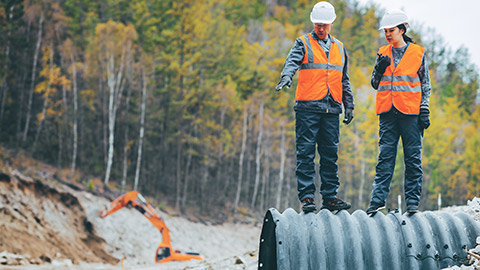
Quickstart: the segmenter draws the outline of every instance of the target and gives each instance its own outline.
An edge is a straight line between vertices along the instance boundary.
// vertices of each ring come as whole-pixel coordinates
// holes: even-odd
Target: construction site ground
[[[225,223],[221,225],[212,225],[207,222],[193,222],[184,217],[171,215],[157,210],[169,228],[173,248],[182,251],[199,253],[204,257],[204,261],[172,262],[161,264],[154,264],[156,250],[162,239],[160,232],[144,217],[134,209],[125,208],[104,219],[99,217],[99,211],[109,204],[109,199],[84,190],[75,190],[59,183],[31,178],[16,170],[0,171],[0,269],[220,269],[257,269],[258,246],[261,224],[241,224]]]
[[[173,262],[162,264],[154,264],[156,250],[162,239],[160,232],[141,214],[134,209],[125,208],[104,219],[100,218],[99,212],[107,206],[112,198],[107,199],[104,193],[87,189],[83,186],[63,180],[62,173],[50,166],[30,160],[27,167],[24,156],[15,157],[2,152],[0,147],[0,269],[75,269],[79,270],[94,269],[238,269],[257,269],[259,239],[261,230],[261,217],[251,217],[236,223],[223,222],[219,224],[191,217],[187,214],[179,215],[174,211],[165,211],[157,210],[169,228],[173,248],[185,252],[199,252],[205,259],[201,261]],[[472,216],[476,221],[480,221],[480,198],[475,198],[463,206],[442,208],[442,211],[463,212]],[[480,261],[471,262],[476,265],[480,265]],[[472,266],[463,269],[477,269]],[[480,245],[475,248],[480,250]]]

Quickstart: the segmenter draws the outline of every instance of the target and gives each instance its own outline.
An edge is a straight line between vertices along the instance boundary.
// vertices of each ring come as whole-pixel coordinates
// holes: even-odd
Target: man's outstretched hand
[[[354,109],[348,108],[346,109],[345,110],[345,114],[343,122],[344,123],[347,125],[352,121],[354,117],[353,110]]]
[[[280,81],[277,85],[275,89],[277,91],[279,91],[286,86],[288,88],[290,87],[292,83],[292,79],[288,76],[282,76],[282,77]]]

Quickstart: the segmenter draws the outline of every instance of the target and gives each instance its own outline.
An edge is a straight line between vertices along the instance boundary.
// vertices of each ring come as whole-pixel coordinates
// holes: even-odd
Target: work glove
[[[347,125],[352,121],[354,117],[353,110],[354,109],[348,108],[345,109],[345,114],[343,122],[344,123]]]
[[[277,85],[275,89],[277,90],[275,91],[280,91],[282,88],[286,86],[288,88],[290,87],[292,83],[292,79],[288,76],[284,75],[285,76],[282,76],[280,81]]]
[[[430,125],[429,114],[429,110],[425,108],[421,108],[420,111],[418,122],[419,128],[422,129],[427,129]]]
[[[388,66],[391,64],[391,60],[389,56],[387,55],[377,54],[377,61],[374,68],[375,68],[376,72],[383,75],[383,74]]]

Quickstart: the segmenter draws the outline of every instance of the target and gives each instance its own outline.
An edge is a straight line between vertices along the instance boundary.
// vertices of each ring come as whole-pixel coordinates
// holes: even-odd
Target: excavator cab
[[[171,253],[169,248],[167,247],[160,247],[162,246],[158,247],[155,261],[158,262],[160,262],[167,258],[171,256]]]
[[[136,191],[131,191],[110,202],[110,208],[100,211],[100,216],[104,218],[114,213],[124,207],[132,207],[138,211],[154,225],[159,230],[162,235],[162,241],[157,249],[155,259],[155,263],[163,263],[171,261],[186,261],[194,259],[201,260],[204,258],[197,253],[192,252],[182,253],[179,251],[173,250],[170,240],[169,230],[163,220],[149,203],[145,199],[141,194]]]
[[[203,258],[199,253],[191,252],[182,252],[178,250],[174,250],[171,246],[172,245],[166,245],[168,244],[162,242],[157,249],[155,262],[158,263],[165,263],[171,261],[181,261],[198,260],[202,260]]]

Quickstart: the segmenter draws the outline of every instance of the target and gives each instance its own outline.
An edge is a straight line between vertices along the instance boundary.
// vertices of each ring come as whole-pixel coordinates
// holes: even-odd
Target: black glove
[[[387,55],[378,54],[377,61],[374,68],[375,68],[376,72],[383,75],[383,74],[388,66],[390,65],[391,61],[390,57]]]
[[[343,122],[344,123],[347,125],[352,121],[354,117],[353,110],[354,109],[348,108],[345,109],[345,114]]]
[[[429,110],[425,108],[421,108],[420,111],[418,122],[419,128],[422,129],[427,129],[430,125],[429,114]]]
[[[282,88],[286,86],[288,88],[290,87],[292,83],[292,79],[288,76],[284,75],[286,76],[282,76],[280,81],[277,85],[275,89],[277,90],[275,91],[280,91]]]

